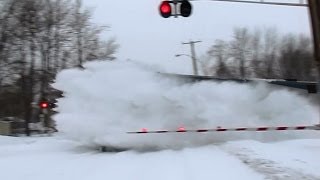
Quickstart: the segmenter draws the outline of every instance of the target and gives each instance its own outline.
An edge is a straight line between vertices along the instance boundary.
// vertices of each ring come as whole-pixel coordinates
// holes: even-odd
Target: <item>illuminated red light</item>
[[[49,104],[46,102],[41,102],[40,105],[40,107],[44,109],[49,107]]]
[[[171,6],[169,2],[167,1],[163,1],[160,5],[159,9],[160,11],[161,16],[165,18],[167,18],[171,16],[171,10],[172,12],[171,7]]]
[[[163,2],[160,8],[162,13],[170,13],[171,12],[171,8],[170,4],[166,1],[164,2]]]

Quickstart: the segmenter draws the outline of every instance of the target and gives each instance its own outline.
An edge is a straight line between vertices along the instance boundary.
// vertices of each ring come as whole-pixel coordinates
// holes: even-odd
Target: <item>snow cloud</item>
[[[148,128],[148,130],[174,130],[182,126],[188,129],[224,127],[244,127],[288,125],[309,125],[316,124],[318,120],[318,111],[302,97],[286,90],[275,90],[264,84],[241,84],[226,82],[221,83],[211,82],[186,83],[179,80],[163,76],[153,69],[130,61],[110,61],[106,62],[93,62],[85,64],[85,70],[76,69],[66,70],[58,74],[56,83],[52,86],[63,91],[65,97],[59,100],[58,109],[59,113],[55,117],[60,133],[85,145],[94,146],[102,145],[129,148],[177,148],[203,145],[230,140],[246,139],[269,140],[279,140],[286,138],[310,135],[310,133],[282,132],[261,133],[250,132],[232,133],[228,132],[206,133],[146,134],[127,134],[128,131],[138,131],[142,128]]]

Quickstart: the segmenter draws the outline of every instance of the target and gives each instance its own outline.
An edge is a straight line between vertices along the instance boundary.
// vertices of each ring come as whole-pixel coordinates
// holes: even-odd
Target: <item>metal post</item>
[[[41,130],[42,132],[40,133],[45,133],[45,115],[42,113],[40,113],[39,116],[41,127],[42,125]]]
[[[174,17],[177,18],[178,18],[178,12],[177,14],[178,10],[178,6],[177,8],[178,0],[173,0],[174,8]]]
[[[310,18],[312,27],[312,31],[314,43],[314,51],[315,59],[318,63],[319,65],[320,59],[320,20],[319,22],[320,16],[320,2],[317,0],[309,0],[309,6]]]

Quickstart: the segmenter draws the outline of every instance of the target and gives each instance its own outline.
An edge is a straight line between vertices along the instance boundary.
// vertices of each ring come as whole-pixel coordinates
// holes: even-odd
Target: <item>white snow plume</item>
[[[59,100],[58,109],[59,113],[55,117],[59,131],[68,137],[87,145],[102,145],[133,148],[177,148],[202,145],[229,140],[246,139],[269,140],[279,140],[290,137],[305,137],[311,133],[299,132],[231,132],[197,133],[155,134],[127,134],[126,131],[138,131],[142,128],[148,128],[148,130],[175,130],[182,125],[187,129],[228,127],[244,127],[288,125],[312,125],[318,122],[318,111],[302,97],[286,90],[271,90],[266,84],[241,84],[226,82],[222,83],[208,82],[201,82],[190,84],[180,82],[176,79],[171,79],[131,62],[121,61],[113,61],[111,62],[92,62],[85,65],[85,70],[72,69],[63,71],[58,76],[54,87],[64,91],[65,98]]]

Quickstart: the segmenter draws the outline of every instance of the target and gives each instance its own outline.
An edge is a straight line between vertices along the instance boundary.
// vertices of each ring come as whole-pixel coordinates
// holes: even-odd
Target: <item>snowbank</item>
[[[138,135],[126,134],[127,131],[135,131],[145,127],[150,130],[175,129],[182,126],[188,129],[202,128],[229,127],[247,126],[304,125],[316,124],[318,120],[318,111],[302,97],[286,90],[271,90],[267,85],[261,84],[248,85],[248,84],[201,82],[193,84],[188,84],[164,77],[148,68],[142,66],[129,61],[114,61],[112,62],[93,62],[85,64],[85,70],[75,69],[63,71],[57,77],[54,87],[64,91],[65,98],[59,100],[58,107],[59,114],[55,116],[59,131],[67,137],[81,142],[86,145],[108,145],[120,147],[141,148],[178,148],[188,146],[206,145],[215,142],[240,139],[277,140],[293,137],[309,137],[315,133],[293,132],[249,133],[248,132],[234,133],[225,132],[219,133],[195,134],[196,133],[182,134]]]
[[[76,147],[71,143],[56,137],[28,138],[27,140],[19,138],[11,138],[12,140],[21,142],[14,145],[8,145],[2,144],[0,147],[0,155],[1,161],[0,165],[1,173],[1,179],[8,180],[44,180],[103,180],[107,179],[126,180],[176,180],[197,179],[206,180],[213,179],[226,180],[239,179],[238,177],[247,180],[260,180],[264,179],[265,175],[256,172],[244,164],[237,158],[215,146],[201,147],[193,149],[187,148],[181,151],[167,150],[145,153],[139,153],[131,151],[116,153],[101,153]],[[230,164],[232,164],[233,170],[230,169]],[[2,136],[0,136],[0,143],[2,140]]]

